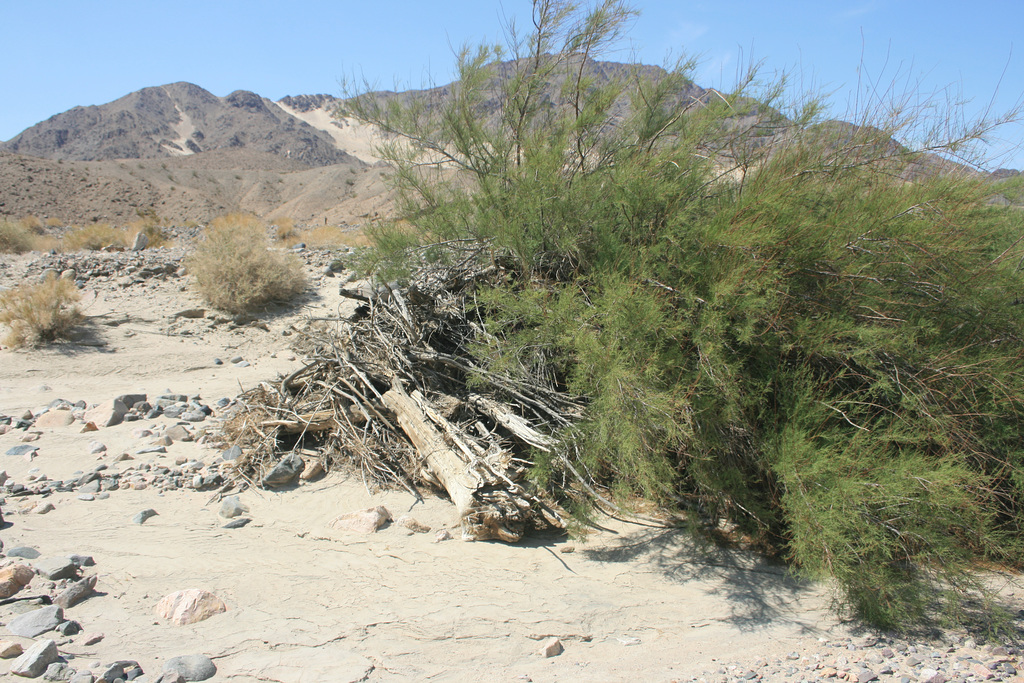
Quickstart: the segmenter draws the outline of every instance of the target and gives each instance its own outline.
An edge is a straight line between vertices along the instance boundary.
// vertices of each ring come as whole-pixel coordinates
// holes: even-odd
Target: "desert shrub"
[[[580,15],[568,2],[535,0],[531,35],[509,30],[508,50],[484,47],[458,55],[459,84],[434,101],[387,99],[366,92],[349,98],[346,111],[378,126],[390,136],[377,154],[391,163],[407,226],[386,223],[372,233],[376,249],[369,266],[384,278],[449,251],[426,246],[446,242],[504,268],[507,277],[476,294],[489,335],[475,350],[477,363],[543,378],[587,401],[586,419],[578,429],[559,435],[562,448],[534,456],[534,480],[575,505],[601,487],[623,499],[638,494],[667,506],[681,505],[697,528],[724,518],[807,576],[834,578],[846,603],[875,625],[905,625],[939,609],[954,613],[982,589],[971,569],[980,561],[1021,562],[1024,501],[1024,362],[1023,245],[1014,213],[981,206],[990,190],[930,151],[958,159],[997,122],[935,116],[932,136],[921,110],[882,106],[853,123],[821,121],[821,103],[786,108],[778,84],[752,89],[756,74],[731,93],[694,91],[687,64],[646,76],[639,69],[599,81],[586,63],[616,42],[633,13],[622,1],[604,0]],[[919,151],[893,141],[899,133],[923,141]]]
[[[270,244],[263,223],[255,217],[236,216],[214,219],[194,253],[189,259],[187,266],[202,297],[215,308],[234,313],[250,311],[271,302],[286,301],[303,291],[306,283],[302,262],[293,255],[269,250]]]
[[[286,246],[293,246],[300,243],[316,248],[326,248],[344,246],[367,246],[369,242],[362,229],[346,230],[338,226],[318,226],[298,232],[281,241]]]
[[[295,224],[294,220],[289,217],[279,217],[271,220],[270,224],[276,228],[276,239],[286,243],[296,237],[300,231]]]
[[[147,248],[154,248],[170,246],[172,242],[163,229],[163,221],[154,210],[138,210],[139,219],[129,223],[126,228],[126,244],[133,244],[137,234],[142,233],[147,237]]]
[[[33,235],[29,230],[19,223],[0,220],[0,253],[23,253],[32,249],[33,243]]]
[[[73,282],[55,277],[50,277],[38,284],[25,284],[12,289],[0,292],[0,322],[8,327],[3,343],[13,347],[30,346],[67,337],[73,328],[82,322],[83,316],[77,305],[79,294]]]
[[[76,227],[65,234],[61,241],[63,251],[74,251],[85,250],[98,251],[110,246],[125,247],[129,245],[129,237],[126,231],[104,223],[99,223],[86,226]]]
[[[44,231],[44,223],[37,216],[29,214],[18,221],[20,225],[29,231],[35,234],[42,234]]]
[[[45,222],[45,226],[53,228],[57,227],[61,227],[65,224],[61,219],[54,217],[48,217]]]

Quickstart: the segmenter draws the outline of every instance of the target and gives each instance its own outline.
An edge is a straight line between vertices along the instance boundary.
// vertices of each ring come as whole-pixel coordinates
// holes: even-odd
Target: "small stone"
[[[248,507],[240,502],[237,496],[227,496],[222,502],[219,512],[220,516],[230,519],[237,517],[249,511]]]
[[[227,461],[233,461],[242,455],[242,449],[236,445],[232,445],[221,453],[222,460]]]
[[[140,525],[147,521],[150,518],[158,514],[155,510],[151,509],[145,509],[138,513],[132,518],[132,522]]]
[[[304,468],[304,462],[300,455],[293,452],[281,459],[261,481],[261,486],[266,487],[283,486],[292,483],[300,474]]]
[[[216,674],[217,669],[212,660],[204,655],[191,655],[174,657],[166,661],[163,668],[164,672],[178,673],[185,681],[202,681],[210,678]]]
[[[85,636],[82,641],[85,646],[89,646],[94,645],[100,642],[105,638],[104,634],[100,633],[92,633]]]
[[[431,527],[422,523],[408,515],[402,515],[396,522],[398,525],[417,533],[427,533],[431,531]]]
[[[11,547],[6,552],[7,557],[17,557],[25,559],[33,560],[40,557],[40,552],[34,548],[23,546]]]
[[[366,534],[374,533],[392,519],[390,512],[382,505],[367,509],[348,513],[339,516],[329,522],[328,527],[335,529],[339,529]]]
[[[57,660],[59,654],[55,641],[48,639],[44,639],[33,644],[20,656],[12,664],[10,672],[15,675],[32,678],[41,676],[50,664]]]
[[[32,510],[32,513],[42,515],[51,512],[56,509],[52,503],[48,502],[43,502],[35,506]]]
[[[71,620],[67,620],[57,626],[56,631],[62,635],[67,636],[71,636],[80,633],[82,629],[80,624],[78,622]]]
[[[10,620],[7,627],[10,632],[15,635],[28,638],[34,638],[46,632],[54,629],[64,620],[63,609],[58,606],[51,605],[22,614]]]
[[[97,455],[106,452],[107,448],[106,445],[98,441],[94,440],[89,443],[88,448],[88,452],[92,455]]]
[[[214,358],[213,360],[213,364],[216,365],[223,365],[223,360],[219,358]]]
[[[139,231],[135,236],[131,247],[131,251],[142,251],[149,245],[149,237],[145,232]]]
[[[233,367],[241,368],[250,367],[250,363],[244,360],[233,364],[235,366]]]
[[[185,625],[199,622],[219,613],[226,611],[226,606],[216,595],[201,589],[186,589],[168,595],[161,599],[155,609],[157,616],[167,619],[177,625]]]
[[[204,421],[206,417],[205,413],[201,411],[195,410],[197,411],[187,411],[181,414],[180,417],[183,420],[190,422],[200,422]]]
[[[152,446],[156,446],[167,447],[173,445],[173,439],[165,434],[155,439],[151,443]]]
[[[241,528],[245,526],[251,522],[251,518],[245,517],[238,517],[221,526],[226,529],[234,529]]]
[[[540,650],[540,656],[547,658],[554,657],[560,655],[564,650],[564,649],[559,639],[555,637],[551,637],[542,642]]]
[[[160,454],[166,453],[167,451],[166,447],[162,446],[153,446],[145,447],[136,451],[135,455]]]
[[[78,500],[89,502],[95,500],[95,495],[88,493],[84,493],[77,496]]]
[[[440,529],[435,533],[434,543],[438,543],[454,539],[453,537],[448,529]]]
[[[319,459],[307,460],[304,468],[299,478],[303,481],[310,481],[324,474],[325,471],[322,462]]]
[[[0,658],[5,659],[15,658],[23,653],[23,646],[17,642],[5,640],[0,640]]]
[[[194,438],[193,434],[183,425],[173,425],[165,430],[164,436],[171,438],[175,442],[188,442],[193,440]]]
[[[13,456],[20,456],[31,455],[39,450],[37,446],[25,445],[19,445],[10,448],[6,451],[6,455]]]
[[[125,394],[115,397],[115,400],[130,408],[134,408],[138,404],[143,403],[147,401],[147,395],[143,393],[133,393],[131,394]]]

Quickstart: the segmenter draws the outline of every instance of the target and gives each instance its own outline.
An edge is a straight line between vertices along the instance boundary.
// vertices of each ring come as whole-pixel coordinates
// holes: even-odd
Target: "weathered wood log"
[[[265,420],[260,423],[263,428],[279,427],[283,433],[293,434],[295,433],[324,431],[332,429],[337,425],[333,411],[320,411],[303,415],[298,415],[296,419],[277,419]]]

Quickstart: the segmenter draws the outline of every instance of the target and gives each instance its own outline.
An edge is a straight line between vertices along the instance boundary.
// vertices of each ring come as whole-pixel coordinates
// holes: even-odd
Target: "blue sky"
[[[530,4],[525,0],[404,0],[348,1],[185,0],[167,1],[0,0],[5,63],[0,72],[0,140],[7,140],[29,126],[77,105],[103,104],[140,88],[187,80],[221,96],[242,88],[275,99],[294,94],[339,93],[339,80],[347,74],[362,73],[386,88],[448,82],[452,76],[453,50],[465,43],[500,40],[503,16],[528,21]],[[636,0],[640,12],[621,50],[607,58],[626,62],[633,54],[646,63],[663,64],[667,57],[685,54],[702,58],[695,79],[702,86],[728,87],[750,60],[761,61],[764,75],[790,71],[794,90],[831,93],[830,101],[840,118],[869,92],[921,93],[924,106],[967,99],[966,116],[1006,111],[1024,100],[1024,3],[1019,0],[958,0],[674,1]],[[987,152],[990,168],[1024,166],[1024,123],[999,130]]]

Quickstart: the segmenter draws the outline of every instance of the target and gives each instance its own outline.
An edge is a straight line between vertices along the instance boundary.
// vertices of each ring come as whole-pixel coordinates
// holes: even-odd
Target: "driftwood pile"
[[[524,480],[532,449],[548,451],[556,444],[551,434],[578,421],[582,405],[529,372],[490,372],[474,357],[474,349],[489,337],[473,298],[479,284],[503,276],[500,267],[465,266],[421,269],[405,288],[386,284],[373,289],[341,289],[342,294],[360,303],[349,318],[308,323],[296,347],[305,355],[305,367],[274,384],[262,383],[242,397],[247,408],[229,425],[228,436],[244,450],[238,462],[239,475],[256,485],[282,457],[302,456],[311,467],[357,467],[365,478],[377,484],[404,486],[417,496],[416,486],[424,483],[444,490],[458,509],[464,539],[516,542],[531,529],[564,528],[563,516]]]

